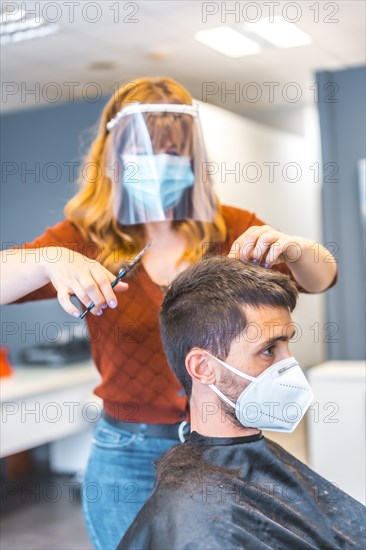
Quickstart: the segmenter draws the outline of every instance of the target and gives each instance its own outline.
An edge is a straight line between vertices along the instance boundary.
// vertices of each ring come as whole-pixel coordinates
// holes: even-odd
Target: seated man
[[[259,429],[293,431],[312,401],[312,392],[300,367],[289,351],[289,343],[294,331],[290,314],[296,305],[297,291],[289,278],[277,272],[226,258],[214,257],[202,260],[179,275],[166,293],[161,314],[161,334],[168,361],[190,398],[192,433],[186,442],[173,448],[158,461],[157,482],[154,491],[123,538],[118,548],[131,550],[220,549],[318,549],[327,550],[364,548],[364,507],[359,503],[314,472],[275,443],[265,438]]]

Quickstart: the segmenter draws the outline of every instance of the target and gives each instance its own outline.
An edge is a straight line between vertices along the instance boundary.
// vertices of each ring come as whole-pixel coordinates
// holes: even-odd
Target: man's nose
[[[292,356],[292,354],[290,350],[288,343],[284,348],[285,349],[281,350],[280,356],[280,360],[286,359]]]

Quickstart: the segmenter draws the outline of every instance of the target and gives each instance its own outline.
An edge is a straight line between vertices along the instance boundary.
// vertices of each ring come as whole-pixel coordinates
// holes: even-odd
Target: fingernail
[[[270,264],[266,263],[264,265],[265,268],[269,268],[270,266]]]
[[[73,315],[75,317],[79,318],[79,314],[80,316],[79,312],[73,312],[72,316]]]
[[[254,259],[253,258],[252,263],[256,265],[259,264],[259,260],[258,259]]]
[[[107,308],[108,307],[107,304],[103,304],[101,307],[103,310]]]
[[[111,300],[109,303],[109,304],[111,308],[115,308],[117,304],[114,300]]]
[[[101,310],[96,313],[98,314],[96,315],[101,316],[103,312]]]

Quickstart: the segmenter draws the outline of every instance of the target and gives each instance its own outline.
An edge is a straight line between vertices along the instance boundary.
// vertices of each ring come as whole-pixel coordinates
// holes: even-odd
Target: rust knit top
[[[160,338],[159,325],[159,311],[163,298],[163,290],[150,279],[141,263],[135,268],[134,276],[128,279],[129,290],[118,295],[118,304],[115,309],[107,308],[101,317],[89,315],[85,317],[88,328],[92,357],[102,377],[102,382],[95,389],[95,394],[103,399],[106,412],[115,417],[128,422],[159,423],[176,423],[189,418],[188,403],[184,391],[167,363]],[[96,246],[84,239],[75,225],[67,219],[55,225],[46,229],[45,233],[31,242],[23,244],[24,248],[36,248],[50,246],[63,246],[94,259]],[[252,213],[224,205],[222,211],[227,227],[227,238],[217,253],[228,253],[234,240],[251,226],[265,224]],[[56,289],[50,283],[17,300],[16,303],[57,297]],[[291,274],[284,263],[275,267],[284,273]]]

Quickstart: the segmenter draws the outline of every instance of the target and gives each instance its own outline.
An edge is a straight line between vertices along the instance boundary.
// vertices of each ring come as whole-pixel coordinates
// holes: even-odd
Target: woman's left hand
[[[292,263],[300,259],[304,245],[304,240],[300,237],[287,235],[267,225],[260,226],[252,226],[234,241],[229,254],[230,257],[246,261],[250,261],[256,264],[260,264],[267,268],[279,263],[285,262]]]

